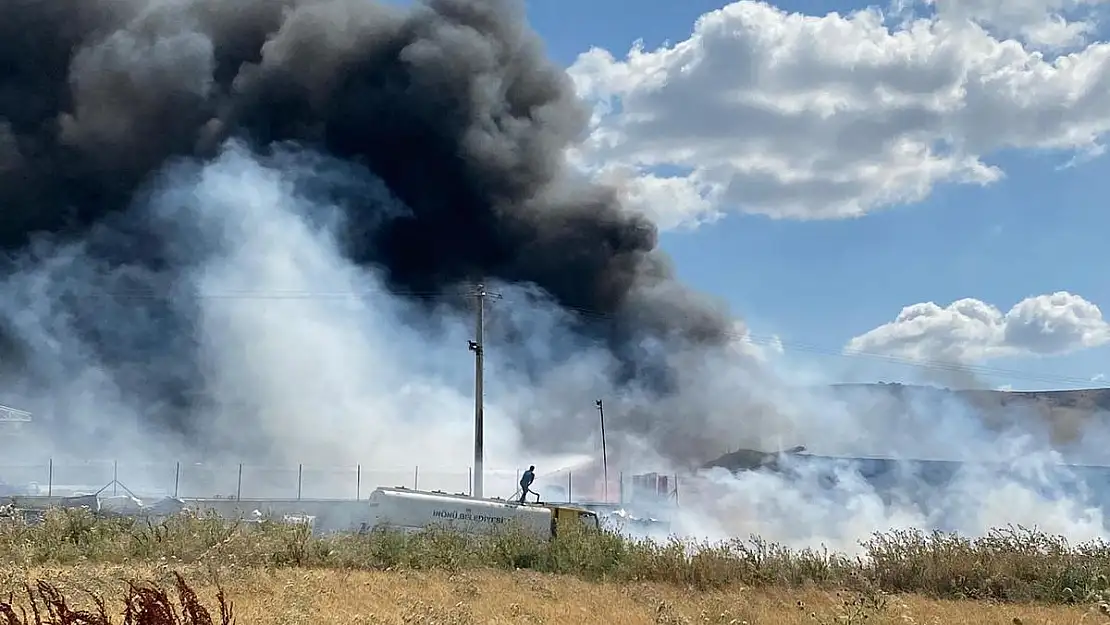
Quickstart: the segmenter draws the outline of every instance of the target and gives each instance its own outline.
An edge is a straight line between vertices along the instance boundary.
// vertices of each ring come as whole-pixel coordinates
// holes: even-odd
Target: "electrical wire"
[[[1072,376],[1049,374],[978,364],[906,357],[887,353],[845,349],[783,339],[779,336],[726,331],[725,335],[733,340],[746,342],[756,346],[780,348],[785,351],[805,353],[817,356],[851,359],[859,359],[929,371],[1005,378],[1018,381],[1086,388],[1091,387],[1092,380]],[[444,296],[444,292],[402,289],[367,288],[360,290],[333,290],[318,291],[298,290],[243,290],[211,291],[194,294],[201,299],[217,299],[270,301],[293,300],[349,300],[375,294],[425,299]],[[586,320],[609,321],[616,317],[611,313],[574,306],[560,305],[559,308]],[[162,299],[166,294],[147,291],[98,293],[93,296],[117,299]],[[497,297],[509,303],[524,303],[520,299]],[[466,290],[460,287],[459,295],[466,294]]]

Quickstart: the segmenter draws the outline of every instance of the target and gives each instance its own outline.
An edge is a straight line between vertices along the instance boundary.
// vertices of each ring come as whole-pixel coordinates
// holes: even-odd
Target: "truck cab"
[[[552,512],[551,523],[551,537],[557,536],[559,526],[565,527],[569,524],[574,523],[582,523],[588,528],[596,530],[600,528],[600,523],[596,513],[587,509],[574,506],[555,504],[538,504],[549,508]]]

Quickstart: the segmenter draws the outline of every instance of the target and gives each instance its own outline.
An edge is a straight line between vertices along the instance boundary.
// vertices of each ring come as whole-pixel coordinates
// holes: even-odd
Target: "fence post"
[[[241,462],[238,466],[238,475],[236,497],[236,501],[241,501],[241,491],[242,481],[243,465]]]
[[[468,466],[468,492],[470,496],[473,496],[473,468]]]
[[[180,461],[177,461],[175,468],[174,498],[176,499],[179,498],[180,467]]]
[[[568,503],[573,502],[572,489],[572,472],[568,470],[568,482],[567,495]]]
[[[418,490],[419,467],[420,466],[416,465],[414,471],[414,485],[413,489]]]
[[[48,497],[52,497],[53,468],[53,461],[51,456],[48,461]]]
[[[118,495],[118,461],[114,460],[113,463],[113,496]]]
[[[303,473],[303,463],[298,465],[297,497],[297,500],[300,501],[302,497]]]
[[[356,501],[360,500],[361,488],[361,463],[356,466]]]

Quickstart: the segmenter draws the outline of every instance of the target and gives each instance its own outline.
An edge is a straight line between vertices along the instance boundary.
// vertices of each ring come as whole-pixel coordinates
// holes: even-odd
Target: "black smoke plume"
[[[564,152],[583,135],[588,117],[563,70],[546,58],[541,42],[525,22],[522,3],[514,0],[430,0],[404,9],[366,0],[10,0],[0,5],[0,242],[8,254],[7,274],[34,264],[40,250],[82,240],[97,263],[118,270],[110,284],[92,285],[110,295],[130,291],[145,293],[132,307],[134,316],[160,320],[150,333],[106,332],[94,302],[72,302],[69,308],[86,344],[125,387],[160,408],[148,417],[156,427],[192,436],[200,425],[192,416],[199,377],[181,312],[160,305],[189,254],[171,246],[156,228],[131,212],[153,175],[177,157],[213,157],[226,139],[240,139],[262,154],[276,143],[293,143],[367,168],[378,176],[409,212],[385,219],[372,198],[348,197],[344,252],[355,263],[382,268],[391,289],[404,297],[439,299],[478,279],[535,284],[580,319],[579,334],[606,342],[627,366],[627,376],[665,387],[669,376],[637,348],[644,337],[676,338],[688,343],[720,344],[733,326],[716,307],[692,301],[656,248],[658,233],[651,222],[623,210],[613,190],[581,180],[565,169]],[[8,329],[6,362],[21,365],[18,332]]]

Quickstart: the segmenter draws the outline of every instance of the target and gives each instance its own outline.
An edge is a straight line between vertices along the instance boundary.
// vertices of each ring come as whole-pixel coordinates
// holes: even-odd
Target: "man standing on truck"
[[[534,466],[529,466],[528,470],[524,472],[520,480],[521,494],[519,502],[520,504],[524,504],[528,493],[530,492],[530,486],[533,482],[535,477],[534,474]]]

